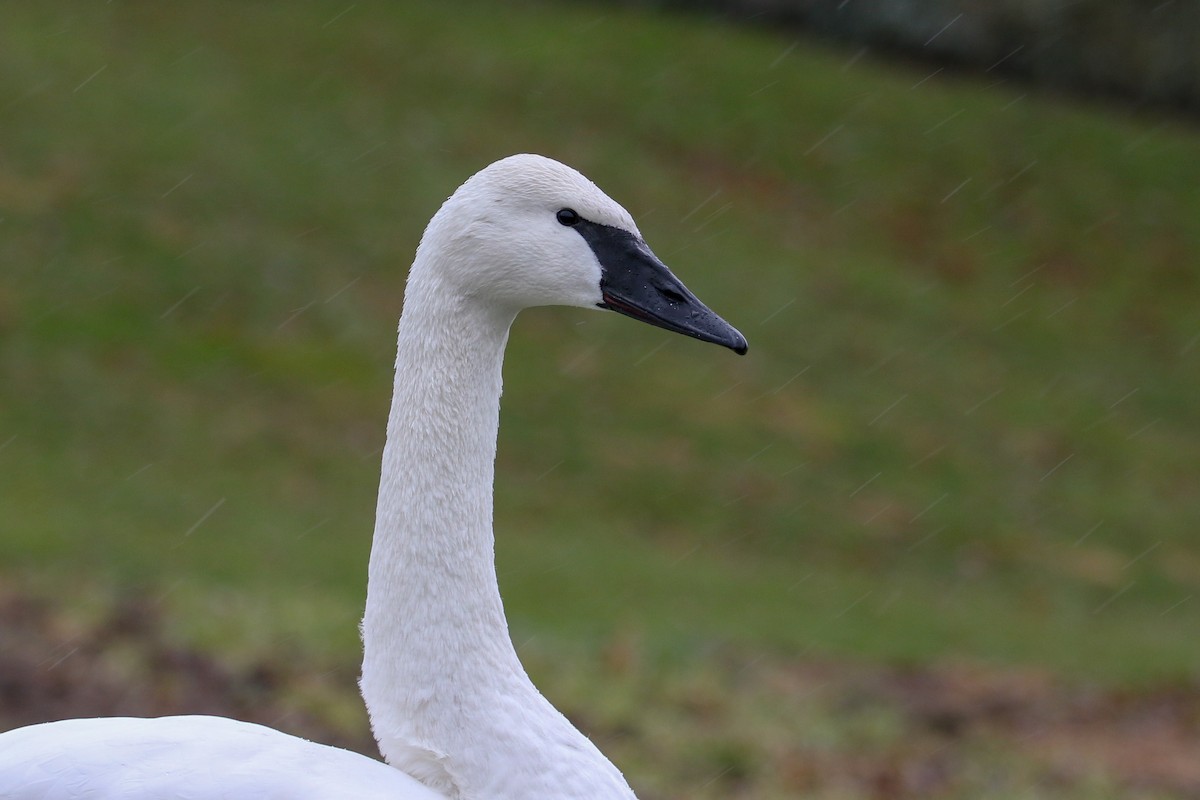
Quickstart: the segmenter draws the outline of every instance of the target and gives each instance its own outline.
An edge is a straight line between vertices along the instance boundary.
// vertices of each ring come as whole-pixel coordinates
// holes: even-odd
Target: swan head
[[[578,171],[549,158],[524,153],[499,160],[472,176],[447,200],[431,220],[418,251],[438,251],[440,289],[498,306],[509,312],[540,305],[567,305],[611,310],[657,326],[745,353],[748,346],[743,335],[704,305],[648,248],[629,213]],[[410,292],[416,275],[410,274]]]

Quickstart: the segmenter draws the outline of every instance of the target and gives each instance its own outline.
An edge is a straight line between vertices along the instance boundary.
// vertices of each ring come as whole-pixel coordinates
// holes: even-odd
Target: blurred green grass
[[[507,361],[496,505],[499,572],[516,638],[593,644],[632,629],[664,657],[685,657],[715,640],[785,652],[916,663],[946,657],[1046,666],[1069,676],[1116,682],[1195,678],[1200,657],[1200,556],[1195,472],[1200,451],[1200,335],[1195,310],[1200,266],[1200,140],[1189,126],[823,50],[781,34],[584,5],[297,3],[84,6],[54,2],[5,8],[0,44],[0,570],[44,586],[141,585],[175,599],[182,628],[227,647],[293,642],[331,657],[353,660],[403,277],[422,227],[444,196],[478,167],[515,151],[543,152],[579,167],[631,210],[655,251],[752,342],[745,360],[607,315],[536,309],[517,321]]]

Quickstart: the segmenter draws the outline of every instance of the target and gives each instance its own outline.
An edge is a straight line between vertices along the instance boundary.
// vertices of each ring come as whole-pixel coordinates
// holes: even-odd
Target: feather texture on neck
[[[399,326],[395,384],[384,453],[363,631],[365,649],[361,687],[384,758],[452,797],[523,800],[530,797],[581,798],[634,798],[620,772],[537,691],[522,668],[511,641],[495,575],[492,498],[503,352],[515,312],[481,302],[439,282],[434,249],[423,244],[410,276],[405,312]]]

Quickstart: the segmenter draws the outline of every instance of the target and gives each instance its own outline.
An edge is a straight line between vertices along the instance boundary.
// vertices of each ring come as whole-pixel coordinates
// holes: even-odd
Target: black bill
[[[706,306],[659,260],[641,239],[629,231],[580,219],[573,227],[588,243],[597,257],[602,269],[601,288],[603,301],[600,306],[665,329],[730,348],[739,354],[746,354],[748,347],[745,337]]]

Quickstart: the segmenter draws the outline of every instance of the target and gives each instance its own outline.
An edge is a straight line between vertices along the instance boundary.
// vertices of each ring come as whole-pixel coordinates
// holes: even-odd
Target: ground
[[[615,640],[593,660],[588,678],[604,685],[591,709],[584,694],[566,712],[624,767],[634,787],[639,787],[637,759],[657,761],[658,781],[671,780],[676,788],[647,787],[642,797],[788,797],[937,798],[967,796],[1059,796],[1200,797],[1200,686],[1183,684],[1121,689],[1067,683],[1045,672],[965,663],[895,666],[721,651],[700,671],[644,664],[635,641]],[[218,714],[274,726],[305,737],[378,756],[355,691],[355,664],[311,671],[295,658],[256,659],[234,666],[174,641],[153,599],[130,597],[84,615],[25,592],[0,596],[0,729],[73,716]],[[690,731],[664,743],[658,733],[670,729]],[[544,670],[549,655],[535,653],[528,659]]]

